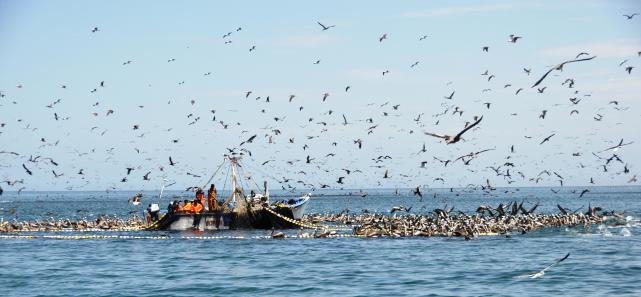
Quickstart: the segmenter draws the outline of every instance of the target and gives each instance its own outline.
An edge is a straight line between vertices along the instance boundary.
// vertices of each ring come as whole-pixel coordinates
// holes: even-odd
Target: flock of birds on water
[[[405,112],[414,114],[406,120],[407,126],[394,131],[419,138],[415,152],[401,157],[377,147],[368,168],[360,167],[335,166],[345,162],[331,161],[342,153],[345,158],[361,158],[370,141],[385,124],[385,118],[403,117],[403,105],[388,102],[368,104],[366,108],[370,107],[379,108],[378,115],[350,116],[339,110],[328,109],[319,115],[316,109],[304,123],[289,123],[288,114],[269,114],[269,104],[278,100],[290,105],[292,114],[306,111],[303,99],[295,94],[282,98],[271,97],[267,94],[257,94],[252,90],[239,91],[237,100],[255,101],[258,114],[272,118],[260,131],[244,129],[241,117],[215,109],[209,109],[206,115],[196,110],[186,115],[188,126],[209,125],[218,131],[213,135],[224,135],[222,131],[228,131],[240,139],[237,146],[226,148],[226,154],[247,156],[254,161],[251,168],[277,181],[282,190],[293,192],[320,189],[348,189],[351,180],[363,180],[373,174],[378,175],[373,186],[381,186],[381,180],[397,179],[399,187],[413,189],[408,193],[422,199],[427,185],[437,187],[446,183],[446,176],[439,176],[430,180],[418,181],[427,171],[436,172],[449,167],[458,166],[477,176],[484,176],[482,184],[470,184],[455,191],[481,191],[490,195],[497,190],[490,179],[499,179],[510,184],[519,180],[535,185],[544,180],[555,179],[560,186],[564,186],[564,178],[559,169],[544,168],[535,173],[522,172],[516,160],[517,144],[504,148],[490,147],[450,156],[428,156],[428,145],[456,146],[468,139],[475,142],[474,134],[483,127],[483,121],[492,116],[493,102],[482,102],[484,114],[464,115],[466,107],[457,102],[455,89],[443,97],[442,110],[429,115],[408,108]],[[61,139],[48,139],[46,135],[39,135],[38,148],[25,147],[22,151],[0,150],[1,167],[22,167],[22,174],[12,176],[2,173],[2,187],[20,192],[43,181],[53,179],[56,184],[65,184],[67,190],[82,189],[94,180],[110,178],[101,175],[100,162],[91,157],[105,151],[104,163],[118,163],[117,151],[125,149],[113,147],[103,149],[96,147],[88,151],[72,150],[68,154],[75,154],[72,164],[63,164],[48,151],[60,145],[74,146]],[[165,156],[166,160],[142,156],[152,148],[139,147],[136,141],[156,132],[147,127],[157,125],[137,122],[131,118],[130,129],[136,138],[128,142],[134,145],[133,151],[120,153],[140,155],[138,163],[123,164],[121,176],[111,178],[107,191],[127,188],[127,183],[134,178],[148,183],[181,174],[191,177],[195,185],[206,179],[211,169],[198,170],[182,161],[181,155],[190,154],[189,149],[166,149],[174,154]],[[574,85],[580,83],[571,77],[572,67],[580,63],[590,63],[599,57],[581,51],[576,56],[549,67],[539,66],[538,71],[523,66],[523,74],[532,78],[532,85],[517,88],[507,81],[501,85],[504,89],[513,88],[513,96],[529,90],[543,95],[548,88],[567,88],[573,96],[568,99],[570,117],[579,114],[581,101],[588,100],[591,94],[576,89]],[[593,152],[574,151],[568,158],[588,157],[592,163],[588,165],[578,162],[581,170],[590,169],[607,174],[625,175],[629,184],[637,184],[637,175],[632,173],[620,150],[635,142],[612,134],[611,143],[604,143],[601,150]],[[38,134],[40,128],[28,122],[25,115],[17,115],[15,122],[0,122],[0,140],[8,129],[21,129],[26,138]],[[15,90],[0,90],[0,109],[21,104],[20,90],[30,87],[26,82],[16,85]],[[52,125],[57,125],[75,116],[65,114],[63,98],[56,98],[42,108],[50,109]],[[323,134],[338,127],[352,127],[362,133],[349,139],[330,139]],[[89,103],[95,110],[89,117],[116,117],[118,110],[111,107],[100,111],[105,102],[97,101]],[[491,161],[489,166],[470,168],[490,151],[506,151],[502,161]],[[411,158],[415,160],[415,174],[389,168],[398,158]],[[525,135],[526,140],[535,142],[542,147],[558,140],[560,131],[556,130],[538,139]],[[468,119],[459,129],[451,130],[440,129],[439,124],[442,118]],[[89,128],[89,134],[119,138],[106,128],[97,125]],[[304,129],[315,132],[304,139],[286,136],[290,130]],[[221,36],[226,46],[232,44],[232,37],[242,33],[243,28],[239,27]],[[618,65],[628,76],[635,70],[630,56]],[[101,80],[87,90],[90,95],[109,87],[109,82]],[[510,34],[506,42],[511,46],[516,46],[528,37]],[[486,70],[479,75],[490,84],[498,79],[498,74]],[[628,110],[617,100],[611,100],[605,107],[621,112]],[[317,21],[319,30],[324,34],[341,28]],[[251,154],[257,144],[272,152],[271,156]],[[324,103],[332,100],[333,94],[325,91],[316,100]],[[382,33],[378,39],[379,44],[393,42],[389,33]],[[301,158],[294,158],[282,146],[302,152]],[[333,182],[320,182],[313,180],[317,176],[333,176]],[[179,135],[166,140],[169,146],[183,142]],[[308,153],[319,147],[333,151],[322,155]],[[78,167],[82,158],[92,159],[92,167]],[[602,111],[591,119],[596,125],[607,115]],[[341,91],[346,97],[356,86],[346,84]],[[483,44],[478,50],[483,54],[491,54],[491,47]],[[575,191],[577,197],[582,197],[590,192],[589,188]],[[65,82],[59,86],[62,90],[80,87]],[[570,76],[558,85],[553,77],[560,75]],[[538,118],[543,121],[551,110],[542,110]],[[78,127],[65,127],[69,133],[78,133]],[[101,28],[94,26],[90,34],[101,34]],[[422,35],[417,38],[421,43],[429,39],[429,35]],[[257,44],[247,49],[251,53],[260,50]],[[165,63],[180,63],[176,58],[168,58]],[[381,77],[393,75],[390,70],[383,70]],[[123,68],[129,66],[134,60],[122,61]],[[188,104],[196,107],[197,99],[189,99]],[[597,185],[595,176],[585,182]],[[627,20],[632,20],[637,14],[624,15]],[[362,190],[354,193],[364,197],[368,194]],[[141,102],[138,107],[143,113],[146,106]],[[421,61],[415,61],[409,68],[417,67]],[[481,94],[493,91],[489,87],[482,90]],[[219,146],[211,148],[215,153],[223,148]],[[169,99],[168,105],[177,104],[176,100]],[[205,72],[202,77],[212,76],[212,72]],[[311,64],[320,64],[322,59],[317,59]],[[170,127],[163,132],[171,133],[174,128]],[[169,182],[166,187],[174,186],[177,182]],[[0,195],[6,190],[0,186]],[[168,167],[175,170],[168,174]],[[635,55],[641,58],[641,50]],[[205,117],[211,118],[208,124]]]

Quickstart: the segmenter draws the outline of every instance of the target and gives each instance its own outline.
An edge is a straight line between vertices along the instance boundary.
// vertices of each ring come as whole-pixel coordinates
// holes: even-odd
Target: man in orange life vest
[[[200,200],[196,199],[195,198],[193,205],[193,210],[194,208],[193,214],[194,212],[193,226],[191,226],[195,229],[198,229],[200,224],[201,218],[201,213],[204,207]]]
[[[199,201],[201,205],[203,205],[205,204],[205,200],[204,193],[201,189],[199,187],[196,193],[196,199],[194,199]]]
[[[194,209],[193,203],[188,200],[186,200],[185,199],[184,204],[182,208],[182,211],[186,213],[193,213]]]
[[[218,204],[216,199],[217,195],[217,191],[215,185],[213,184],[211,184],[210,188],[208,191],[208,210],[211,211],[217,211],[218,209]]]

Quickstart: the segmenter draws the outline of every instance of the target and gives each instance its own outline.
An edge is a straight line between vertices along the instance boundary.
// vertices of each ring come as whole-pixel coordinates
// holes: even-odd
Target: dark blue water
[[[588,230],[581,228],[552,229],[510,237],[483,237],[470,241],[454,238],[377,238],[283,239],[251,239],[252,236],[267,235],[267,231],[228,231],[206,234],[159,232],[135,232],[142,236],[169,235],[167,240],[135,239],[94,239],[72,240],[38,238],[32,239],[0,239],[0,294],[4,296],[71,296],[75,295],[108,296],[182,296],[231,294],[242,296],[265,295],[418,296],[442,295],[469,296],[549,296],[554,295],[585,296],[639,296],[641,292],[641,232],[641,187],[595,187],[582,198],[578,198],[581,189],[563,188],[557,195],[546,188],[500,189],[490,195],[436,189],[436,199],[429,191],[421,201],[402,190],[399,197],[389,190],[369,190],[367,197],[347,196],[345,192],[315,192],[307,212],[337,212],[346,208],[355,214],[366,208],[371,211],[386,212],[394,205],[412,206],[412,212],[427,212],[435,207],[454,206],[456,210],[471,212],[481,203],[496,204],[511,201],[541,202],[537,212],[546,213],[557,212],[556,203],[572,209],[589,205],[625,211],[629,221],[625,226],[594,226]],[[31,192],[18,195],[6,192],[0,199],[0,217],[5,220],[45,219],[49,217],[94,218],[100,214],[127,216],[140,214],[140,208],[129,205],[126,200],[134,193],[122,192]],[[522,278],[518,276],[538,271],[569,252],[571,256],[538,279]],[[216,235],[243,237],[245,239],[224,239],[196,240],[183,238]],[[155,193],[145,193],[144,204],[154,201]],[[181,193],[170,193],[162,200],[163,206],[173,196]],[[287,234],[297,234],[298,230],[288,230]]]

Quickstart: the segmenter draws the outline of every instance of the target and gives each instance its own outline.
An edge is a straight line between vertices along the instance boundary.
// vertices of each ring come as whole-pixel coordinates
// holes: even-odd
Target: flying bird
[[[27,174],[32,175],[33,175],[32,171],[27,168],[25,164],[22,164],[22,166],[25,170]]]
[[[599,152],[604,152],[610,150],[614,150],[627,145],[633,144],[635,142],[632,142],[624,143],[623,137],[618,144],[614,146],[607,148]]]
[[[324,31],[328,30],[333,27],[335,27],[335,25],[332,25],[326,26],[323,24],[319,22],[316,23],[318,24],[322,27],[322,31]]]
[[[425,135],[428,135],[440,138],[442,138],[445,140],[446,144],[452,144],[457,142],[461,140],[461,136],[466,132],[474,127],[480,123],[483,118],[483,116],[479,117],[475,122],[470,125],[469,125],[457,134],[454,136],[433,134],[435,133],[424,132]]]
[[[544,143],[549,141],[551,137],[552,137],[556,134],[554,133],[550,135],[543,139],[540,143],[540,145]]]
[[[544,276],[545,272],[546,271],[552,267],[558,264],[567,259],[570,255],[570,253],[567,253],[563,258],[559,259],[550,265],[546,267],[540,271],[532,274],[526,275],[523,277],[535,278],[539,278],[543,276]],[[561,208],[560,205],[559,208]]]
[[[517,42],[517,40],[522,38],[521,36],[517,36],[513,34],[511,34],[510,33],[508,42],[515,43]]]
[[[245,141],[241,142],[240,145],[241,146],[245,144],[246,143],[252,143],[253,141],[257,136],[256,134],[252,136]]]
[[[553,67],[546,72],[532,87],[533,88],[537,86],[554,70],[558,70],[562,71],[565,64],[577,62],[586,61],[594,59],[597,56],[593,56],[589,58],[587,58],[577,59],[565,61]]]
[[[451,99],[449,100],[453,99],[453,97],[455,93],[455,91],[454,91],[448,96],[444,96],[445,99]]]

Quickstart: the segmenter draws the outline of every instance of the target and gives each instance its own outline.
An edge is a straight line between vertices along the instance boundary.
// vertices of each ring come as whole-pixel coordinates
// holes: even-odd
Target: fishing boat
[[[299,227],[299,222],[302,218],[307,204],[311,198],[311,194],[306,194],[298,198],[280,199],[271,203],[266,181],[262,193],[256,193],[251,186],[253,179],[248,173],[246,167],[239,165],[243,155],[231,154],[225,156],[221,164],[212,175],[205,185],[210,183],[222,168],[228,168],[230,184],[229,196],[224,200],[208,201],[207,205],[200,214],[175,211],[169,211],[158,218],[157,214],[147,212],[148,223],[148,230],[214,230],[237,229],[279,229]],[[245,188],[250,188],[250,194],[246,193]],[[162,198],[163,186],[160,194]],[[223,193],[227,191],[223,187]]]

